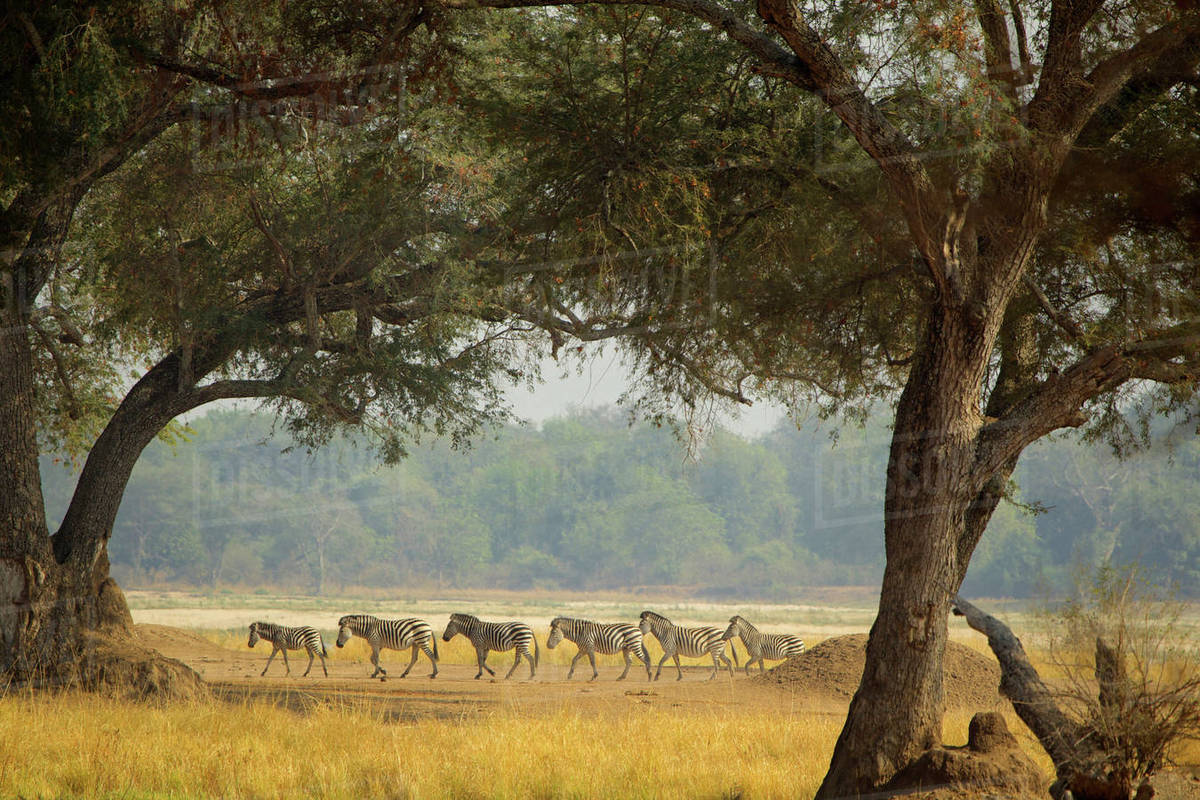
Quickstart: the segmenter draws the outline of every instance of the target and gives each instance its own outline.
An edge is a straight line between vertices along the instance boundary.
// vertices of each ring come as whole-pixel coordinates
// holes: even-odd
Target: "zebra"
[[[682,672],[680,664],[680,655],[691,657],[702,656],[707,653],[712,656],[714,668],[708,680],[715,678],[719,667],[718,659],[726,664],[732,678],[734,668],[725,654],[726,641],[717,628],[708,627],[696,628],[688,628],[676,626],[668,619],[654,612],[647,610],[641,613],[639,627],[644,637],[652,633],[663,647],[664,653],[653,679],[658,680],[664,663],[669,658],[673,658],[678,672],[677,680],[682,680]],[[737,660],[736,650],[730,642],[729,646],[736,664]]]
[[[592,681],[598,677],[594,653],[609,654],[622,653],[626,668],[616,680],[624,680],[632,664],[631,653],[645,663],[648,681],[651,676],[650,658],[645,648],[642,634],[638,627],[625,623],[598,623],[586,620],[557,617],[551,623],[547,647],[553,649],[565,638],[576,644],[579,649],[571,664],[567,679],[572,678],[578,660],[587,654],[593,670]]]
[[[327,652],[321,635],[316,629],[307,626],[297,627],[286,627],[268,622],[258,621],[249,625],[249,634],[248,647],[253,648],[260,639],[270,642],[274,647],[260,676],[264,676],[277,653],[282,652],[287,673],[290,677],[290,667],[287,651],[305,649],[309,656],[308,667],[301,677],[308,677],[315,656],[320,656],[324,675],[328,677],[325,659]]]
[[[489,650],[505,651],[515,649],[515,661],[504,678],[509,679],[519,665],[523,655],[528,661],[530,668],[530,680],[534,677],[539,655],[538,643],[530,626],[520,622],[485,622],[470,614],[453,613],[441,639],[447,643],[457,634],[462,633],[475,647],[479,669],[475,678],[479,679],[485,669],[492,677],[496,674],[485,662]],[[533,646],[532,655],[530,649],[531,641]]]
[[[380,676],[381,681],[386,680],[387,671],[379,665],[379,653],[381,649],[403,650],[411,647],[412,658],[400,678],[406,677],[417,660],[419,650],[424,652],[431,662],[433,671],[428,678],[435,678],[438,673],[438,649],[433,629],[427,622],[414,618],[388,620],[366,615],[345,615],[338,620],[339,634],[335,645],[341,649],[353,635],[365,638],[371,647],[371,662],[376,669],[370,677]]]
[[[735,636],[740,636],[749,657],[745,666],[746,675],[749,674],[752,663],[756,660],[760,663],[760,672],[765,672],[764,658],[770,658],[774,660],[785,659],[805,652],[805,644],[799,637],[785,634],[764,634],[748,621],[738,614],[730,618],[730,623],[722,638],[729,641]]]

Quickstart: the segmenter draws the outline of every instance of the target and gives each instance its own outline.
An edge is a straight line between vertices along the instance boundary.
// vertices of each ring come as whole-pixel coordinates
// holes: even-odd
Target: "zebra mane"
[[[456,619],[466,621],[471,621],[478,622],[479,618],[474,615],[465,613],[451,613],[451,619],[452,621]]]
[[[659,621],[670,624],[670,620],[664,616],[650,610],[646,610],[641,613],[640,617],[643,619],[649,619]]]
[[[250,625],[250,628],[261,633],[279,630],[282,626],[274,623],[262,621],[256,621]]]
[[[757,627],[744,618],[739,615],[735,615],[730,620],[730,622],[736,625],[742,626],[752,631],[758,631]]]
[[[345,615],[338,620],[338,627],[352,626],[361,625],[371,620],[375,619],[373,616],[364,614],[353,614],[349,615]]]

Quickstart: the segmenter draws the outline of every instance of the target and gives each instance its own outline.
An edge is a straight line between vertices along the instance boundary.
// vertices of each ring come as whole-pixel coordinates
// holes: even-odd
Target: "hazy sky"
[[[565,414],[573,409],[615,405],[630,383],[629,372],[621,362],[619,353],[610,350],[589,360],[577,375],[577,365],[563,366],[548,358],[542,362],[543,383],[531,391],[522,387],[512,388],[506,394],[517,415],[539,425],[546,419]],[[724,415],[718,418],[718,423],[744,436],[752,437],[772,429],[784,415],[782,409],[764,401],[759,401],[736,416]]]

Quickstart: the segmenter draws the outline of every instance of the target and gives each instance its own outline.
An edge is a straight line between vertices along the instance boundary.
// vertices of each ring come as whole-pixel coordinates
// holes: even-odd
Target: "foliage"
[[[882,563],[879,473],[888,453],[883,425],[843,429],[835,445],[821,429],[785,423],[754,441],[720,430],[692,462],[671,434],[643,424],[630,427],[614,412],[583,412],[547,421],[540,430],[510,425],[462,452],[440,444],[420,445],[398,466],[381,467],[362,444],[339,436],[315,454],[289,448],[286,434],[271,438],[271,419],[246,411],[215,411],[192,421],[192,441],[172,447],[158,442],[147,449],[130,483],[109,549],[118,577],[132,585],[273,586],[310,593],[324,582],[324,589],[403,586],[617,588],[651,584],[683,585],[710,596],[784,598],[794,586],[873,583]],[[1194,565],[1200,554],[1192,529],[1165,524],[1190,514],[1194,443],[1189,439],[1177,444],[1173,462],[1155,451],[1114,463],[1104,451],[1064,439],[1038,446],[1017,473],[1021,495],[1048,507],[1036,516],[1011,503],[1000,507],[967,577],[967,590],[976,595],[1030,597],[1049,585],[1068,584],[1072,563],[1118,564],[1137,559],[1191,596],[1200,592]],[[70,498],[70,473],[47,462],[43,468],[51,522]],[[1103,516],[1089,516],[1078,497],[1106,492],[1110,484],[1126,485]],[[1103,485],[1093,482],[1115,468],[1122,471]]]
[[[714,40],[706,26],[684,13],[639,7],[579,8],[496,15],[481,56],[502,70],[465,80],[465,102],[505,161],[495,254],[542,265],[514,290],[531,307],[540,301],[557,313],[569,308],[588,327],[624,327],[623,343],[643,380],[630,392],[649,415],[659,418],[670,408],[701,419],[713,400],[742,399],[747,392],[773,390],[792,402],[852,403],[895,389],[897,376],[881,352],[901,356],[911,349],[913,299],[907,286],[878,280],[896,267],[880,243],[897,235],[896,221],[879,217],[868,227],[849,208],[880,199],[882,187],[869,169],[843,162],[847,136],[823,122],[819,104],[789,84],[755,70],[753,58],[730,41]],[[846,202],[828,203],[834,186]],[[820,203],[823,214],[802,213]]]

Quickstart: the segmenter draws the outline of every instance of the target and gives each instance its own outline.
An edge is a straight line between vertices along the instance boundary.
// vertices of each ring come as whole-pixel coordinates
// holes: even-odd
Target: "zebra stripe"
[[[650,658],[644,646],[643,635],[637,627],[626,623],[598,623],[590,621],[557,616],[551,623],[547,647],[554,648],[565,638],[578,645],[578,651],[571,664],[567,679],[572,678],[578,660],[587,654],[593,670],[592,681],[599,677],[594,653],[608,654],[623,653],[626,668],[616,680],[624,680],[631,666],[631,653],[645,663],[648,681],[651,677]]]
[[[760,672],[765,672],[764,658],[778,660],[801,654],[805,651],[805,644],[799,637],[785,634],[766,634],[761,632],[752,624],[738,614],[730,618],[730,623],[722,637],[730,641],[735,635],[740,637],[750,657],[745,666],[746,674],[749,674],[751,665],[756,659],[760,665]]]
[[[653,633],[663,648],[664,653],[653,679],[658,680],[663,665],[669,657],[673,659],[678,671],[677,681],[683,678],[680,663],[680,656],[696,657],[708,654],[712,656],[713,668],[708,680],[714,679],[719,668],[718,659],[726,664],[732,677],[734,670],[729,658],[725,656],[726,641],[719,630],[711,627],[691,628],[676,626],[665,617],[649,610],[642,612],[639,626],[643,636]],[[729,648],[736,664],[737,658],[736,650],[730,642]]]
[[[305,649],[309,656],[308,667],[301,677],[307,677],[311,669],[315,656],[319,656],[325,676],[328,677],[325,659],[327,652],[320,633],[316,629],[307,626],[295,627],[286,627],[268,622],[256,621],[249,626],[249,634],[248,647],[253,648],[260,639],[270,642],[274,647],[260,676],[264,676],[277,653],[282,652],[286,670],[286,675],[290,675],[290,665],[286,651]]]
[[[419,651],[423,651],[430,660],[433,670],[429,677],[434,679],[438,673],[438,650],[433,628],[426,622],[416,618],[389,620],[367,615],[347,615],[339,619],[339,633],[336,643],[336,647],[342,648],[352,636],[356,635],[366,639],[372,650],[371,662],[376,669],[370,677],[380,676],[381,681],[386,680],[387,671],[379,665],[379,653],[381,649],[403,650],[411,647],[412,654],[410,662],[400,677],[406,677],[416,662]]]
[[[515,649],[515,662],[504,678],[509,679],[520,663],[522,655],[528,660],[530,668],[530,679],[534,677],[539,656],[538,643],[530,626],[520,622],[485,622],[472,615],[459,613],[450,615],[450,620],[443,634],[443,641],[449,642],[456,634],[462,633],[475,647],[479,669],[475,678],[479,679],[485,669],[494,677],[495,673],[485,662],[489,650],[505,651]],[[531,642],[533,646],[532,654],[530,650]]]

